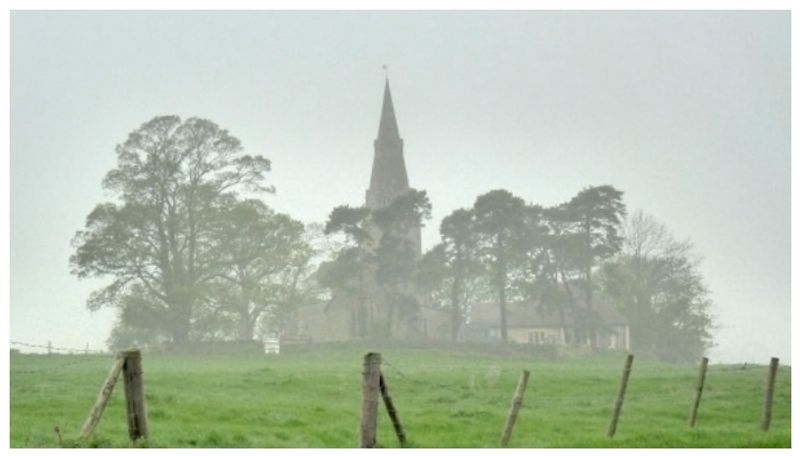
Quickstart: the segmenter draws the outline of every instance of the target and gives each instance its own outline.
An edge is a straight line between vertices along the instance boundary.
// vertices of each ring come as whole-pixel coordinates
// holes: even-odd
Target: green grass
[[[759,428],[767,369],[763,366],[710,366],[697,426],[691,430],[686,424],[698,367],[691,365],[673,365],[636,359],[617,433],[613,440],[605,436],[624,360],[622,353],[557,361],[537,361],[518,356],[498,356],[412,349],[383,350],[383,356],[391,365],[384,365],[383,371],[412,447],[496,447],[521,369],[531,369],[531,377],[510,447],[790,447],[790,369],[784,366],[779,369],[771,431],[764,433]],[[262,356],[169,356],[144,354],[143,364],[150,433],[148,447],[356,447],[359,442],[362,350],[352,348]],[[112,357],[23,355],[11,355],[11,385],[10,438],[12,447],[58,447],[55,425],[63,432],[63,446],[124,447],[128,444],[122,385],[117,386],[94,437],[86,442],[76,439],[112,362]],[[379,447],[397,447],[397,440],[381,403],[378,436]]]

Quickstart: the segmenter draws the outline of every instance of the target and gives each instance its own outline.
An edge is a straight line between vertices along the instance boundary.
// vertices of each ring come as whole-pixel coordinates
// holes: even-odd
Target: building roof
[[[530,301],[507,304],[507,328],[561,327],[560,314],[555,306],[549,306],[541,300]],[[493,302],[486,302],[472,305],[468,324],[476,326],[499,327],[500,323],[499,308],[498,304]],[[597,314],[601,322],[606,325],[628,325],[628,320],[601,297],[595,294],[592,298],[592,308]],[[585,292],[573,288],[577,308],[586,308]],[[564,325],[570,327],[574,326],[575,320],[567,305],[565,308]]]
[[[370,183],[366,196],[366,206],[373,208],[385,206],[396,197],[409,190],[409,182],[403,152],[403,141],[400,137],[388,79],[385,84],[383,101],[377,138],[374,143],[374,155]]]
[[[385,83],[385,87],[382,108],[378,134],[378,138],[386,140],[391,139],[398,139],[400,138],[398,126],[394,110],[389,83],[388,78]]]

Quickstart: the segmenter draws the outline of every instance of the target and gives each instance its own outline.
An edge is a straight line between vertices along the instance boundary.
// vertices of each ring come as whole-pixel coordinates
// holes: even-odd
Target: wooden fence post
[[[773,357],[770,362],[768,377],[766,388],[763,414],[761,424],[761,430],[765,432],[769,430],[771,420],[773,399],[775,380],[779,362],[779,358]]]
[[[500,444],[501,447],[506,447],[510,440],[519,410],[522,404],[530,372],[527,370],[523,370],[518,382],[517,386],[502,434]]]
[[[137,348],[131,350],[123,351],[121,355],[124,361],[123,366],[123,376],[125,392],[128,423],[129,438],[133,441],[148,438],[148,427],[142,376],[141,353]]]
[[[364,356],[364,366],[362,386],[362,407],[361,430],[361,448],[372,448],[376,447],[377,425],[378,397],[380,394],[380,376],[381,354],[369,352]]]
[[[696,390],[695,397],[690,413],[689,420],[689,426],[694,427],[696,422],[699,406],[703,390],[709,361],[707,357],[703,357],[701,362],[700,371],[698,382],[696,386]]]
[[[118,355],[106,379],[101,388],[100,392],[92,409],[82,429],[81,438],[87,438],[93,433],[101,418],[124,364],[124,359]]]
[[[607,435],[610,438],[615,435],[619,418],[622,408],[625,394],[633,362],[633,354],[628,354],[623,372],[618,394],[615,404],[610,425],[608,430]]]
[[[389,393],[387,385],[384,376],[380,372],[380,391],[389,416],[391,420],[401,447],[406,445],[406,436],[392,399]]]

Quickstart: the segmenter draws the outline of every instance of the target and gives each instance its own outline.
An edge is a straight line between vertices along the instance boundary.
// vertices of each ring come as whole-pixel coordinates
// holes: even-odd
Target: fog
[[[433,212],[420,233],[423,252],[438,244],[440,220],[456,209],[472,207],[478,195],[504,188],[527,202],[549,207],[567,202],[585,187],[610,185],[621,191],[629,215],[640,210],[664,224],[677,240],[690,239],[712,304],[714,346],[708,351],[712,362],[767,362],[772,355],[790,361],[790,13],[786,12],[16,12],[11,13],[11,274],[10,338],[14,341],[77,348],[104,348],[114,321],[114,309],[86,310],[89,294],[112,280],[80,280],[70,273],[71,240],[95,206],[114,197],[100,186],[104,176],[118,163],[113,149],[143,123],[159,115],[208,118],[242,141],[246,154],[261,154],[273,162],[265,181],[277,191],[262,198],[267,205],[305,223],[324,223],[336,205],[362,206],[370,178],[384,95],[386,64],[410,187],[427,191]]]

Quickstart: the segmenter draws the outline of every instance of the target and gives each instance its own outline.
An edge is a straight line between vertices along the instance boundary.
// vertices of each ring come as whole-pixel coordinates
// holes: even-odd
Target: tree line
[[[451,339],[456,340],[472,306],[480,301],[497,303],[501,341],[508,341],[508,303],[528,303],[541,314],[554,313],[565,327],[566,344],[597,346],[597,337],[603,330],[601,317],[595,308],[598,295],[611,303],[630,323],[632,349],[668,360],[688,360],[701,356],[711,345],[711,303],[690,242],[676,240],[662,223],[639,211],[628,217],[622,198],[623,193],[610,185],[586,187],[567,202],[550,207],[529,203],[505,190],[494,190],[477,197],[472,207],[455,210],[443,219],[439,228],[441,241],[424,255],[421,261],[420,284],[434,302],[451,311]],[[574,325],[565,325],[570,315]]]
[[[272,164],[262,156],[245,154],[239,140],[209,120],[162,115],[143,124],[116,148],[117,164],[104,178],[102,186],[115,200],[97,204],[73,239],[72,272],[82,278],[110,278],[112,282],[92,293],[86,304],[92,311],[108,305],[119,313],[109,341],[112,346],[171,344],[180,346],[203,340],[250,340],[265,333],[279,334],[287,318],[301,306],[330,299],[335,291],[345,291],[358,300],[367,300],[368,277],[391,299],[378,328],[360,329],[363,335],[391,336],[393,322],[417,312],[420,306],[433,306],[450,312],[450,339],[458,340],[472,305],[480,300],[497,304],[502,341],[508,341],[507,308],[511,303],[536,302],[563,320],[569,314],[576,322],[567,342],[594,345],[600,323],[592,305],[598,295],[607,298],[630,322],[632,344],[637,351],[675,360],[697,357],[710,346],[710,301],[690,242],[676,240],[664,225],[639,212],[628,217],[621,191],[606,185],[585,188],[567,202],[549,208],[533,204],[501,188],[476,197],[473,207],[454,210],[439,224],[440,241],[420,258],[409,232],[431,218],[431,203],[424,191],[411,190],[381,209],[341,206],[333,209],[325,225],[305,224],[270,209],[260,198],[275,191],[265,181]]]

